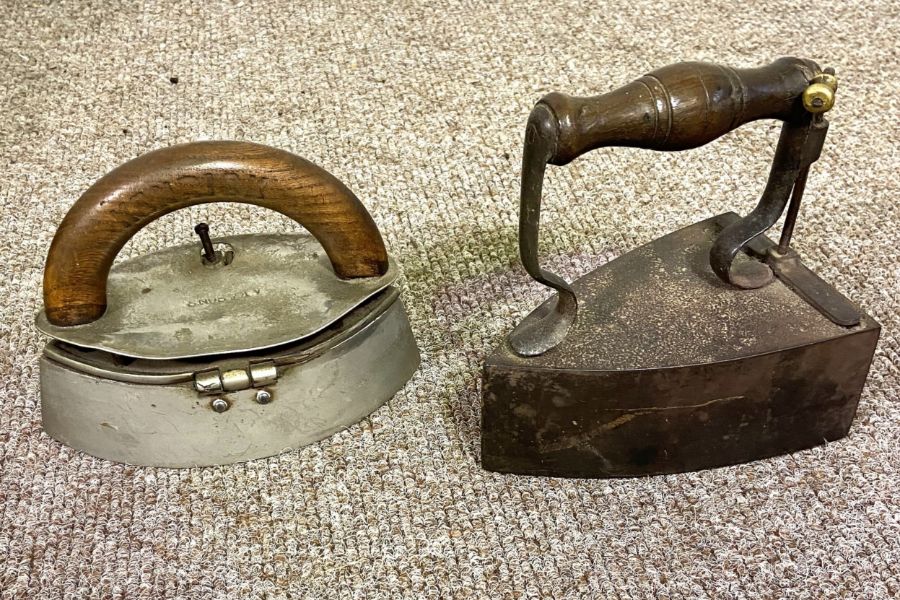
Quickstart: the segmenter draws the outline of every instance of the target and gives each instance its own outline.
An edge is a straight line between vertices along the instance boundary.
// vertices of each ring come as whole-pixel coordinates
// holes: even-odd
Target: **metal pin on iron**
[[[834,68],[829,67],[824,69],[822,73],[813,79],[813,83],[804,90],[802,97],[802,102],[806,110],[813,115],[813,120],[818,123],[822,121],[824,113],[830,110],[834,105],[837,80]],[[795,181],[787,213],[777,248],[777,252],[782,256],[787,253],[796,223],[810,168],[809,164],[799,172]],[[822,139],[819,144],[818,151],[821,151],[821,144]]]
[[[209,226],[204,221],[195,226],[194,231],[200,238],[203,249],[204,259],[209,263],[214,263],[218,261],[218,256],[214,248],[209,235]]]

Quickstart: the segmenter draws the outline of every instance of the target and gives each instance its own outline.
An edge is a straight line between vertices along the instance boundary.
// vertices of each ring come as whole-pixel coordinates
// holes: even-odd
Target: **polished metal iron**
[[[95,456],[129,464],[180,467],[226,464],[273,455],[320,440],[366,417],[397,392],[415,372],[420,358],[396,284],[397,266],[386,253],[374,222],[353,194],[328,173],[294,155],[260,145],[234,142],[206,142],[166,148],[135,159],[104,177],[82,196],[63,221],[51,248],[45,271],[45,310],[37,314],[37,328],[51,337],[40,363],[44,430],[57,440]],[[201,243],[177,246],[109,266],[93,256],[113,257],[133,233],[162,214],[192,204],[214,201],[248,202],[281,211],[315,233],[257,234],[212,238],[207,223],[196,225]]]
[[[838,82],[833,72],[807,60],[784,58],[762,68],[737,70],[705,63],[683,63],[662,68],[618,90],[591,99],[549,94],[536,105],[527,124],[522,177],[519,239],[521,259],[528,274],[557,293],[526,317],[484,365],[481,460],[488,470],[526,474],[580,477],[621,477],[680,472],[739,463],[810,447],[848,434],[881,330],[879,324],[810,270],[790,245],[810,165],[819,158],[829,124],[822,115],[832,107]],[[621,256],[571,284],[540,266],[537,253],[543,176],[547,164],[563,165],[595,147],[620,145],[662,150],[682,150],[702,145],[745,123],[766,117],[784,121],[768,182],[757,207],[744,218],[728,212],[675,232]],[[778,244],[764,236],[789,205]]]

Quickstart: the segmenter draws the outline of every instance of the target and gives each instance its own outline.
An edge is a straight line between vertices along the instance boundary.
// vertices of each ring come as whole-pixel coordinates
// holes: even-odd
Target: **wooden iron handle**
[[[765,118],[789,119],[802,113],[802,94],[820,69],[815,62],[787,56],[759,69],[734,69],[709,63],[687,62],[666,66],[614,91],[596,97],[574,97],[554,92],[546,96],[538,103],[548,106],[558,122],[558,143],[549,164],[563,165],[586,152],[602,146],[628,146],[660,150],[679,150],[693,148],[709,142],[748,122]]]
[[[228,141],[216,141],[185,144],[150,152],[118,167],[92,185],[71,208],[61,223],[51,244],[44,271],[44,302],[47,319],[57,326],[73,326],[97,320],[105,312],[107,277],[116,255],[131,237],[149,223],[167,213],[193,205],[218,201],[254,204],[282,213],[306,228],[323,246],[337,275],[346,278],[378,276],[386,272],[388,265],[386,249],[376,225],[363,205],[349,189],[325,170],[291,153],[258,144]]]

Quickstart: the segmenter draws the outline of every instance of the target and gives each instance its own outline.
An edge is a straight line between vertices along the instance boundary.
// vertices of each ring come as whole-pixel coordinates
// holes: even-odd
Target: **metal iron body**
[[[202,243],[169,248],[113,265],[105,279],[105,311],[86,323],[69,325],[46,309],[37,316],[37,327],[52,338],[41,359],[41,392],[44,430],[55,439],[95,456],[129,464],[172,467],[219,465],[275,455],[319,440],[364,418],[394,395],[416,371],[420,357],[396,285],[397,267],[389,257],[372,277],[337,277],[334,262],[317,238],[305,233],[242,235],[210,239],[207,224],[196,227]],[[181,146],[160,151],[177,161],[177,153],[190,153],[194,171],[208,169],[208,162],[221,163],[223,153],[240,164],[246,152],[264,152],[283,172],[285,153],[257,145],[221,142]],[[265,170],[251,161],[243,166],[256,177],[265,177]],[[98,207],[97,194],[90,190],[82,198]],[[62,283],[45,281],[45,286],[58,291]],[[62,259],[52,248],[48,263]],[[335,211],[351,198],[335,199]],[[62,226],[58,236],[66,236],[72,225]],[[292,207],[302,199],[292,191]],[[210,176],[222,180],[222,172]]]
[[[233,463],[275,455],[322,439],[363,419],[392,397],[415,372],[419,358],[408,320],[394,287],[347,317],[351,322],[324,332],[314,340],[264,352],[189,361],[137,361],[125,366],[120,355],[88,350],[55,341],[49,343],[41,360],[42,411],[44,430],[57,440],[95,456],[129,464],[175,467],[204,466]]]
[[[482,461],[486,469],[523,474],[575,477],[622,477],[682,472],[745,462],[814,446],[848,434],[881,331],[878,323],[807,268],[789,246],[809,167],[818,158],[828,126],[821,113],[831,107],[837,79],[808,60],[782,59],[764,68],[740,71],[699,63],[677,64],[655,72],[622,89],[597,98],[579,99],[551,93],[535,107],[525,136],[520,224],[520,250],[527,272],[558,292],[525,318],[484,364],[482,423]],[[778,117],[785,122],[766,189],[756,209],[744,218],[729,212],[674,232],[615,259],[571,284],[540,268],[537,253],[541,190],[545,164],[564,164],[589,149],[605,145],[627,145],[672,151],[701,145],[752,119]],[[764,236],[791,200],[779,243]]]

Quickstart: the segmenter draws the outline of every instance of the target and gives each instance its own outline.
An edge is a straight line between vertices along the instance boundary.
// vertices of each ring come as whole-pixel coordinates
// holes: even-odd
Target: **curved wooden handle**
[[[322,245],[339,277],[348,278],[377,276],[386,272],[388,264],[387,252],[377,227],[366,209],[351,191],[327,171],[291,153],[258,144],[228,141],[215,141],[185,144],[150,152],[118,167],[92,185],[71,208],[61,223],[51,244],[44,271],[44,301],[47,318],[53,325],[66,326],[84,324],[98,319],[106,310],[106,285],[109,272],[116,255],[132,236],[149,223],[167,213],[193,205],[218,201],[248,203],[271,209],[290,217],[308,230]]]
[[[549,164],[563,165],[591,149],[606,146],[628,146],[660,150],[679,150],[693,148],[709,142],[748,122],[765,118],[789,119],[803,113],[801,95],[821,69],[815,62],[786,56],[764,67],[752,69],[734,69],[710,63],[686,62],[666,66],[616,90],[596,97],[575,97],[557,93],[548,94],[538,103],[548,106],[556,117],[558,142]]]

